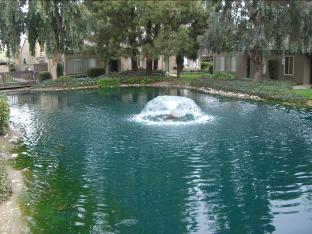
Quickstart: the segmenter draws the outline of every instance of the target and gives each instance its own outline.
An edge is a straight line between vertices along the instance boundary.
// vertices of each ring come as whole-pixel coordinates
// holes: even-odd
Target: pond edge
[[[14,148],[16,143],[21,137],[21,133],[16,129],[9,129],[5,135],[0,136],[0,141],[2,145],[2,148],[0,148],[0,160],[3,161],[9,183],[10,189],[6,195],[4,200],[0,202],[0,233],[14,234],[25,233],[27,229],[26,225],[23,220],[23,215],[19,203],[19,197],[23,192],[25,188],[24,179],[22,171],[14,169],[13,167],[9,165],[8,161],[15,158],[13,157],[17,156],[9,152]]]

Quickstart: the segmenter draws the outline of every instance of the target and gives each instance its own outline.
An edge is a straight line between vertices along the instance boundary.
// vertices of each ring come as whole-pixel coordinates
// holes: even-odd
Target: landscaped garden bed
[[[293,86],[292,82],[271,80],[255,81],[248,78],[236,79],[232,73],[224,72],[217,72],[213,74],[206,72],[186,72],[181,74],[181,79],[166,76],[164,72],[161,71],[147,76],[145,71],[140,70],[136,72],[127,71],[119,73],[104,75],[95,78],[91,77],[80,78],[76,78],[69,76],[62,76],[55,80],[46,80],[35,86],[34,89],[57,88],[67,89],[84,88],[101,88],[118,86],[137,85],[150,85],[150,84],[162,82],[168,86],[177,85],[187,86],[197,88],[208,88],[226,92],[229,92],[256,96],[262,99],[305,106],[312,97],[312,90],[293,90]]]
[[[219,90],[231,92],[235,92],[253,95],[257,96],[264,99],[277,101],[282,102],[300,104],[305,104],[308,100],[308,98],[294,91],[290,82],[280,81],[267,80],[261,81],[254,81],[251,79],[215,79],[206,77],[206,78],[191,79],[190,85],[196,87],[207,87]]]
[[[139,70],[134,72],[132,71],[126,71],[118,73],[113,73],[106,75],[102,75],[98,77],[89,77],[77,78],[70,76],[61,76],[56,79],[58,80],[50,80],[52,79],[45,80],[34,86],[35,89],[48,88],[68,88],[91,87],[97,87],[101,88],[114,86],[121,85],[131,85],[138,84],[143,85],[151,83],[158,82],[164,80],[166,76],[164,71],[158,71],[147,75],[145,70]]]

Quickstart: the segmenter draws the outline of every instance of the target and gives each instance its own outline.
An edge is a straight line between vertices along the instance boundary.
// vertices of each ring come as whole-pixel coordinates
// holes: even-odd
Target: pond
[[[289,108],[277,105],[212,96],[199,92],[183,89],[131,88],[118,88],[114,89],[47,92],[34,92],[13,94],[9,97],[11,108],[11,122],[22,129],[24,137],[16,150],[18,154],[15,164],[16,168],[24,169],[27,190],[21,199],[21,204],[26,221],[32,233],[253,233],[311,233],[312,227],[312,112],[302,109]],[[137,122],[133,117],[143,109],[146,103],[159,95],[175,95],[191,98],[210,119],[202,123],[165,125]]]

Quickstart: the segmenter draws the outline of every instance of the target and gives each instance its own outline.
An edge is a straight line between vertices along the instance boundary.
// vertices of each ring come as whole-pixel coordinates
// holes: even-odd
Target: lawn
[[[182,73],[181,76],[181,81],[184,82],[189,82],[194,79],[201,78],[209,76],[209,73],[199,72],[193,72],[191,73]]]
[[[312,89],[297,89],[299,90],[294,90],[295,93],[299,95],[303,96],[307,98],[312,99]]]

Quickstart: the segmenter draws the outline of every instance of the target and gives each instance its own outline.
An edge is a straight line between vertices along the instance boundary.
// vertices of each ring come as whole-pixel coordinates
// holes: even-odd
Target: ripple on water
[[[30,99],[24,100],[25,96],[16,96],[17,101],[12,104],[11,121],[25,129],[25,147],[15,160],[24,161],[29,170],[26,182],[29,188],[25,200],[29,222],[33,232],[55,233],[56,228],[66,233],[76,232],[107,233],[125,232],[140,233],[166,232],[187,233],[270,233],[274,231],[278,233],[291,232],[304,234],[311,230],[312,196],[312,146],[312,116],[310,111],[268,105],[213,97],[189,91],[180,93],[192,98],[201,108],[201,114],[207,117],[203,123],[213,120],[212,124],[194,124],[177,127],[174,121],[167,120],[172,126],[161,124],[154,126],[134,123],[127,118],[142,110],[146,102],[159,95],[166,95],[170,92],[179,95],[179,90],[130,90],[125,89],[99,92],[65,92],[44,94],[29,94]]]

